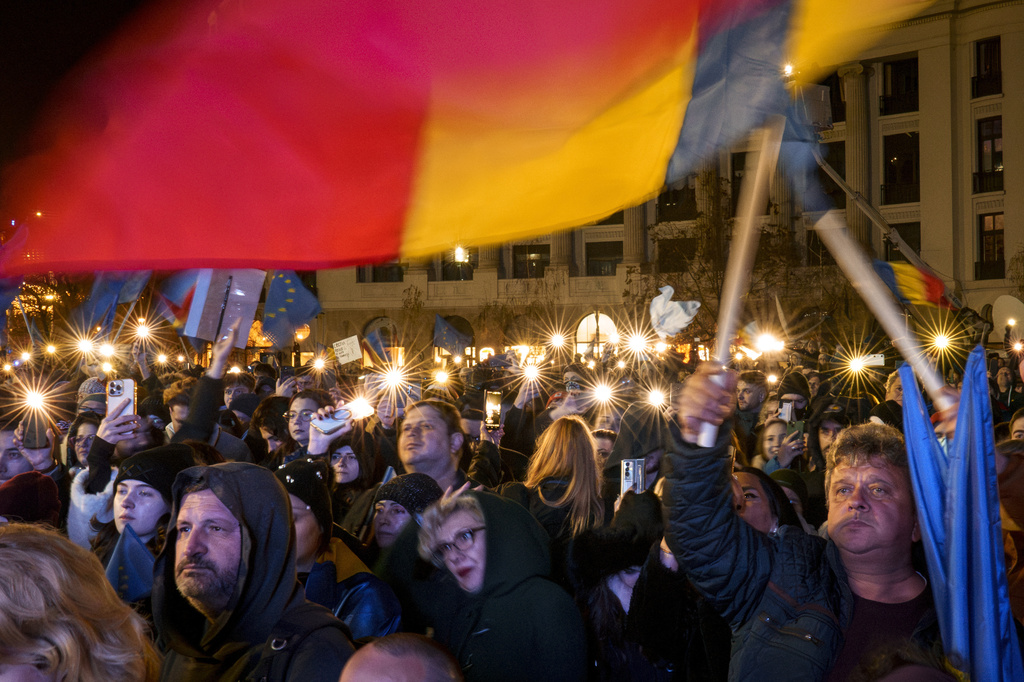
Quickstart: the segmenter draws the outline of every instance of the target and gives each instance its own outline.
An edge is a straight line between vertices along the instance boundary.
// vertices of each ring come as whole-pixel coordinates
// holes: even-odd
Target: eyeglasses
[[[298,420],[299,421],[310,421],[315,413],[313,410],[306,409],[299,412],[291,411],[285,413],[282,415],[290,421]]]
[[[95,439],[95,434],[91,435],[83,436],[76,436],[75,441],[76,446],[81,446],[82,449],[87,450],[90,448],[92,443]]]
[[[333,453],[331,456],[331,460],[332,464],[340,462],[349,463],[353,463],[357,461],[357,455],[350,453],[342,453]]]
[[[448,543],[443,543],[436,547],[432,553],[432,562],[438,567],[443,566],[447,558],[454,549],[464,552],[474,545],[475,538],[475,534],[486,529],[482,526],[480,527],[463,529],[456,533],[452,541]]]

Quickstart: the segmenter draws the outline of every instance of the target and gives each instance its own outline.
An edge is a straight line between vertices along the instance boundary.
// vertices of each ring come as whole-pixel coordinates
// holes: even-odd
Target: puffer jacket
[[[667,525],[665,531],[666,540],[686,574],[712,607],[727,620],[734,633],[729,674],[729,680],[825,680],[843,644],[843,633],[851,621],[854,601],[835,543],[785,525],[774,538],[753,530],[734,513],[730,485],[732,463],[726,446],[731,433],[728,422],[720,427],[718,441],[713,448],[701,448],[677,441],[669,458],[665,495]],[[914,635],[915,641],[930,646],[939,638],[933,608],[923,617]]]

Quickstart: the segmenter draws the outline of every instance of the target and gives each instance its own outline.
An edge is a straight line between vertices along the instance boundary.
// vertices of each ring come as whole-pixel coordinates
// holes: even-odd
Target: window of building
[[[916,254],[920,255],[921,245],[921,226],[920,222],[906,222],[891,225],[903,240]],[[885,259],[889,262],[904,262],[907,260],[903,253],[894,245],[886,240],[885,245]]]
[[[514,277],[518,279],[543,279],[545,269],[550,263],[550,244],[530,244],[528,245],[517,245],[513,246]]]
[[[442,281],[468,281],[473,279],[473,271],[478,263],[478,250],[474,248],[465,248],[460,246],[447,253],[442,264]]]
[[[616,266],[623,261],[623,245],[621,241],[615,242],[609,241],[607,242],[588,242],[585,247],[587,276],[614,276],[616,272]]]
[[[975,280],[1001,279],[1005,276],[1004,247],[1003,212],[979,215],[979,260],[975,265]]]
[[[378,265],[357,268],[357,282],[362,283],[376,283],[403,282],[404,278],[404,268],[399,262],[391,262]]]
[[[1003,190],[1002,136],[1001,129],[1001,116],[980,119],[977,123],[977,171],[974,175],[974,193],[990,192]]]
[[[975,42],[975,75],[972,79],[972,94],[974,98],[1001,93],[1001,51],[1000,36]]]
[[[697,216],[696,189],[687,182],[679,189],[669,189],[658,196],[657,203],[657,222],[695,220]]]
[[[688,271],[689,262],[696,257],[697,243],[697,238],[669,238],[657,240],[657,264],[659,273],[680,273]]]
[[[883,137],[884,183],[882,190],[882,205],[920,202],[920,170],[919,133],[913,132],[887,136]]]
[[[885,62],[882,68],[882,94],[880,98],[880,115],[888,115],[918,111],[918,58],[914,58]]]

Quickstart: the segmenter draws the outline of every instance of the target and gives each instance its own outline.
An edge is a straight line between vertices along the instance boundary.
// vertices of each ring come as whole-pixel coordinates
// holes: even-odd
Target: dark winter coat
[[[854,599],[835,543],[784,525],[775,538],[756,531],[734,514],[730,482],[732,466],[727,447],[730,431],[728,422],[719,429],[718,443],[710,449],[677,442],[670,455],[664,498],[666,506],[666,538],[681,567],[712,608],[728,621],[734,633],[729,674],[729,680],[823,680],[834,664],[843,643],[843,633],[851,622]],[[922,620],[913,639],[928,647],[939,639],[933,609]]]
[[[547,535],[530,514],[518,504],[486,492],[466,492],[478,499],[485,515],[487,549],[484,583],[478,594],[465,593],[446,569],[431,571],[416,555],[418,527],[410,523],[399,537],[385,563],[385,577],[391,581],[401,599],[410,599],[435,629],[435,637],[455,654],[469,682],[476,680],[489,682],[550,680],[569,681],[586,679],[586,644],[581,616],[569,595],[547,577],[550,570]]]
[[[227,610],[211,623],[178,592],[175,583],[176,524],[170,524],[164,549],[158,556],[154,571],[153,612],[157,633],[166,650],[161,680],[217,680],[232,681],[255,679],[335,682],[353,650],[345,626],[321,606],[307,602],[295,572],[296,552],[288,494],[271,472],[252,464],[231,462],[208,467],[193,467],[178,474],[173,490],[172,519],[176,519],[187,486],[203,480],[239,522],[243,532],[238,582]]]

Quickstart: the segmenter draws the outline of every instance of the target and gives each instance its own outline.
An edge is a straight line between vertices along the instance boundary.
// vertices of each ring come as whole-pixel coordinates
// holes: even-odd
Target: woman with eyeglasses
[[[306,389],[295,394],[291,399],[284,416],[288,421],[288,431],[284,441],[270,456],[265,466],[272,470],[308,454],[311,422],[320,408],[333,407],[334,403],[327,392],[319,389]]]
[[[393,548],[387,567],[403,589],[395,591],[416,603],[408,605],[424,615],[437,640],[449,648],[459,661],[467,680],[583,680],[586,676],[586,645],[581,616],[568,594],[549,578],[551,566],[547,534],[526,508],[488,492],[469,491],[444,498],[425,511],[419,533],[410,523]],[[418,555],[438,569],[426,579],[408,555],[418,542]]]

